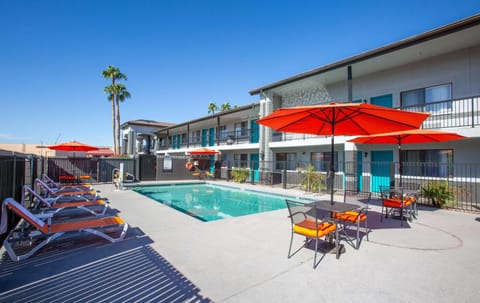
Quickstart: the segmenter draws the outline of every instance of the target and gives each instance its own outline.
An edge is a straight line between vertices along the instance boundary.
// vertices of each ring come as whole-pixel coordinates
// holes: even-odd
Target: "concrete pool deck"
[[[337,261],[334,255],[325,255],[316,269],[312,269],[313,251],[304,248],[291,258],[287,258],[291,229],[286,209],[252,215],[209,222],[202,222],[130,190],[114,191],[113,184],[95,185],[130,226],[129,236],[124,242],[113,244],[94,239],[79,244],[57,245],[49,251],[41,251],[28,260],[16,263],[11,262],[2,249],[0,267],[0,302],[33,301],[63,302],[71,300],[100,302],[156,301],[170,301],[264,302],[477,302],[480,291],[478,284],[480,280],[480,215],[422,207],[419,211],[419,219],[411,223],[407,221],[402,229],[399,221],[390,219],[380,222],[380,207],[374,204],[369,212],[370,241],[363,241],[358,251],[345,243],[346,251]],[[305,196],[302,191],[245,185],[256,189],[297,196]],[[294,245],[301,246],[302,238],[298,236],[294,238]],[[238,185],[234,183],[216,182],[220,184]]]

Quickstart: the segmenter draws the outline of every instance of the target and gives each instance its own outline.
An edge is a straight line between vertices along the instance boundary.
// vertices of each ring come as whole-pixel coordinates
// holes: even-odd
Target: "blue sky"
[[[177,123],[206,115],[209,102],[243,105],[258,101],[258,96],[249,96],[248,91],[299,73],[436,28],[480,12],[480,1],[469,0],[441,1],[341,1],[236,1],[232,0],[122,1],[73,1],[0,0],[0,100],[2,121],[0,131],[0,143],[19,143],[50,144],[76,140],[95,145],[112,145],[111,105],[102,89],[110,83],[101,77],[101,73],[109,64],[118,67],[129,77],[125,84],[133,97],[121,105],[121,121],[145,119]]]

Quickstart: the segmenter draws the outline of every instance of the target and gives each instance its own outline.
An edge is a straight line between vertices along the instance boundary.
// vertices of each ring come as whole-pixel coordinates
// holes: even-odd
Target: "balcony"
[[[480,125],[480,96],[472,97],[418,105],[401,107],[400,109],[415,112],[428,112],[432,115],[422,123],[422,128],[427,129],[440,129],[462,127],[475,127]],[[280,142],[298,140],[303,140],[325,138],[325,136],[319,136],[307,134],[288,133],[272,132],[272,142]]]
[[[479,110],[480,100],[480,96],[472,97],[431,103],[412,106],[401,107],[402,110],[417,112],[428,112],[432,114],[427,120],[423,122],[422,127],[425,129],[453,128],[458,127],[474,127],[480,124],[480,115]]]

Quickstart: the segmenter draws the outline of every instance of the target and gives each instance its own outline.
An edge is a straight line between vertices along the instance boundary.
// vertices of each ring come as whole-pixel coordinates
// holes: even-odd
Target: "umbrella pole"
[[[334,198],[333,199],[334,193],[334,188],[333,190],[335,173],[334,168],[334,163],[335,159],[334,154],[334,136],[332,133],[331,140],[331,156],[330,173],[329,180],[331,204],[333,204]]]
[[[401,140],[402,139],[398,138],[398,147],[399,165],[399,187],[402,187],[402,179],[403,167],[401,157]]]
[[[332,119],[331,146],[331,155],[330,172],[329,181],[328,181],[330,188],[330,201],[333,206],[334,199],[333,197],[334,193],[334,189],[333,189],[335,173],[334,168],[334,163],[335,159],[334,154],[334,144],[335,124],[335,109],[334,107],[332,114]]]

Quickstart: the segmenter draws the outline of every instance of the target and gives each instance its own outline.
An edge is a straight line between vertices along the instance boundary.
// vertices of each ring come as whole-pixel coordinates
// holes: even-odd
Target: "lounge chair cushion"
[[[79,230],[87,228],[95,228],[108,226],[113,225],[124,225],[125,221],[120,217],[116,216],[117,217],[106,217],[102,218],[71,222],[60,223],[52,224],[49,228],[49,232],[52,233],[72,231]]]

